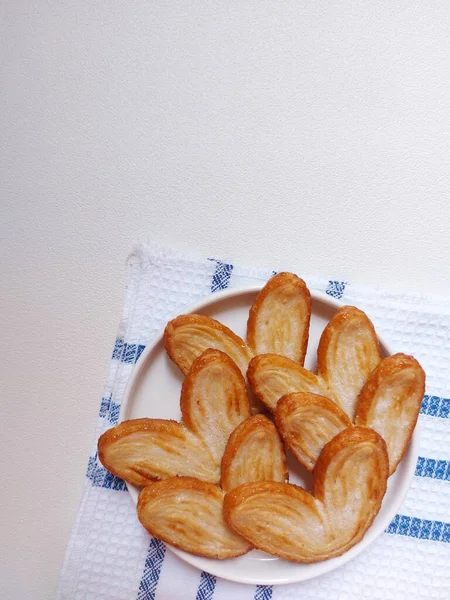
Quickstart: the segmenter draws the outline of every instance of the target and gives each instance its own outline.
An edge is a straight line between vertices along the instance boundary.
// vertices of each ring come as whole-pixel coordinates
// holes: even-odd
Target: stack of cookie
[[[98,445],[99,458],[106,468],[129,483],[142,487],[137,505],[138,519],[151,534],[182,550],[210,558],[225,559],[242,555],[254,548],[297,562],[314,562],[339,556],[361,540],[380,509],[388,479],[403,457],[416,424],[425,385],[425,374],[415,358],[402,354],[382,358],[375,329],[366,314],[354,307],[341,307],[322,332],[317,355],[317,374],[304,368],[311,314],[311,297],[305,282],[291,273],[281,273],[273,277],[260,292],[250,310],[247,328],[247,343],[221,323],[203,315],[182,315],[167,324],[164,337],[167,353],[185,375],[181,391],[181,422],[148,418],[124,421],[101,436]],[[312,491],[289,483],[286,457],[286,447],[313,476]]]

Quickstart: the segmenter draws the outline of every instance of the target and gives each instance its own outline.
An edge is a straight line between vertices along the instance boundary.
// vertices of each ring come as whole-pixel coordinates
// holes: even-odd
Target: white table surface
[[[143,240],[251,264],[298,270],[398,290],[449,294],[450,98],[450,12],[447,2],[325,2],[179,2],[106,0],[102,2],[34,2],[20,0],[1,3],[3,75],[2,119],[1,322],[4,339],[2,385],[0,598],[46,600],[54,596],[67,541],[79,502],[100,399],[121,310],[126,276],[125,259],[135,241]]]

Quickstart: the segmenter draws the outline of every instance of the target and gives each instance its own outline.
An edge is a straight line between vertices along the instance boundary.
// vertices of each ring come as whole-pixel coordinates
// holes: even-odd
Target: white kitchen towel
[[[413,280],[409,295],[393,294],[375,289],[363,289],[341,281],[308,277],[299,266],[298,271],[312,289],[322,291],[347,303],[356,305],[367,311],[380,334],[387,339],[395,350],[413,354],[422,364],[427,374],[427,391],[420,413],[421,445],[420,456],[411,488],[399,512],[386,531],[363,553],[335,571],[304,583],[270,587],[231,583],[191,567],[165,548],[163,543],[150,537],[137,521],[135,509],[124,482],[108,473],[97,460],[96,442],[99,435],[117,422],[122,397],[133,366],[145,347],[169,320],[209,294],[222,289],[264,282],[274,274],[275,270],[247,268],[228,261],[185,256],[175,252],[141,244],[136,247],[129,260],[129,277],[122,320],[113,352],[105,394],[101,401],[96,434],[87,469],[85,490],[67,551],[58,593],[59,600],[221,600],[225,599],[246,600],[295,599],[310,600],[393,599],[450,599],[450,301],[430,297],[416,289]]]

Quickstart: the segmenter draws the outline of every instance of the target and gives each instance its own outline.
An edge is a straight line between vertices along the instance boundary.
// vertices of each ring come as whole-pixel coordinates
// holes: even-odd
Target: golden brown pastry
[[[283,482],[288,481],[288,472],[284,447],[275,425],[266,417],[262,415],[254,415],[241,423],[230,436],[222,461],[221,486],[226,492],[246,482],[262,481],[269,480]]]
[[[173,362],[186,374],[189,370],[194,360],[208,348],[218,349],[231,357],[245,377],[248,364],[253,355],[250,349],[241,338],[234,333],[227,327],[215,320],[207,316],[195,314],[179,315],[167,324],[164,334],[164,342],[167,353]]]
[[[224,559],[244,554],[252,548],[251,544],[238,535],[225,522],[223,516],[223,500],[226,492],[217,486],[202,482],[197,479],[188,477],[172,477],[161,482],[153,483],[144,488],[139,497],[138,506],[139,520],[149,532],[167,543],[192,553],[212,558]],[[242,483],[266,479],[270,480],[285,481],[288,476],[284,447],[273,423],[262,415],[255,415],[242,422],[231,435],[222,460],[222,488],[227,491]]]
[[[349,418],[336,403],[326,397],[315,394],[301,392],[288,394],[282,397],[278,402],[275,413],[275,421],[278,429],[285,443],[294,455],[308,470],[312,470],[324,446],[342,430],[352,426]]]
[[[261,354],[272,353],[282,355],[292,359],[303,365],[307,349],[311,311],[311,298],[310,293],[304,281],[292,273],[282,272],[271,278],[259,293],[250,310],[247,328],[247,342],[255,354]]]
[[[239,369],[229,356],[218,350],[209,349],[205,351],[200,357],[195,360],[183,383],[181,395],[181,407],[183,422],[193,433],[207,445],[213,455],[216,462],[220,463],[229,437],[235,428],[245,419],[251,415],[251,408],[247,394],[245,381]]]
[[[221,475],[219,465],[207,447],[191,432],[183,425],[175,421],[158,419],[143,418],[125,421],[105,432],[100,438],[98,444],[98,458],[108,471],[134,485],[143,486],[155,479],[161,479],[177,475],[191,475],[208,482],[217,483]]]
[[[323,332],[318,346],[318,374],[332,391],[336,400],[353,421],[355,416],[357,397],[373,369],[377,366],[381,359],[378,340],[373,325],[365,313],[353,306],[343,306],[336,313]]]
[[[315,374],[299,365],[298,363],[288,358],[274,354],[264,354],[254,357],[251,361],[247,373],[247,378],[254,393],[271,411],[275,410],[278,400],[283,396],[289,393],[302,391],[321,395],[330,396],[330,392],[324,384]]]
[[[314,496],[298,486],[273,482],[248,483],[234,489],[226,495],[224,503],[225,520],[241,535],[251,542],[254,546],[269,553],[289,560],[306,563],[324,560],[340,555],[360,541],[378,513],[385,493],[388,474],[388,459],[385,442],[375,431],[366,428],[354,427],[342,431],[323,448],[314,470]]]
[[[371,375],[359,395],[356,411],[356,424],[371,427],[381,435],[386,442],[389,456],[390,474],[395,471],[405,452],[410,440],[418,418],[421,404],[425,391],[425,374],[419,363],[411,356],[403,354],[396,354],[382,360],[378,366]]]
[[[138,518],[149,533],[171,545],[191,553],[209,558],[224,559],[239,556],[251,550],[251,545],[226,524],[223,515],[223,500],[225,493],[217,486],[188,477],[175,477],[147,485],[140,493],[137,506]]]
[[[154,479],[162,479],[176,475],[192,476],[213,483],[219,483],[221,460],[228,438],[237,425],[251,414],[244,378],[235,363],[221,351],[210,349],[200,355],[193,363],[183,385],[181,397],[182,423],[157,419],[138,419],[123,422],[103,434],[98,441],[98,453],[100,461],[112,473],[133,484],[141,486]]]

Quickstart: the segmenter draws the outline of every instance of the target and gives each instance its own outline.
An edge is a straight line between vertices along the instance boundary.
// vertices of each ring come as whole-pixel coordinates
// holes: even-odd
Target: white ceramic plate
[[[388,488],[379,514],[361,542],[340,557],[312,564],[300,564],[273,557],[257,549],[241,557],[221,561],[192,555],[169,546],[172,551],[188,563],[202,570],[231,581],[252,584],[283,584],[304,581],[335,569],[360,553],[384,531],[396,513],[406,494],[415,470],[419,446],[419,436],[417,427],[405,456],[394,475],[389,479]],[[179,401],[183,375],[166,355],[161,332],[155,341],[145,349],[135,366],[120,410],[120,421],[141,417],[162,418],[179,420],[181,416]],[[249,309],[262,286],[227,290],[212,295],[187,311],[209,315],[223,323],[244,339]],[[322,331],[341,303],[324,294],[312,292],[312,312],[308,351],[305,363],[306,368],[315,370],[317,345]],[[294,458],[288,457],[290,482],[310,488],[311,476]],[[128,484],[128,489],[136,504],[139,491],[137,487]],[[382,350],[386,355],[392,354],[387,344],[380,339]]]

